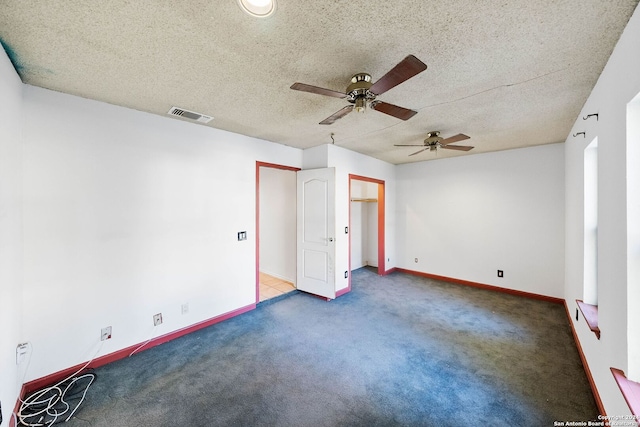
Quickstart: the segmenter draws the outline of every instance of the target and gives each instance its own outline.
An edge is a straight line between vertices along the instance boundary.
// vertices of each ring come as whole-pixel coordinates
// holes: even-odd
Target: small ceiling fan
[[[454,136],[444,139],[439,136],[440,132],[438,131],[432,131],[427,134],[427,137],[422,144],[394,144],[394,146],[401,147],[410,147],[419,146],[424,148],[409,155],[410,156],[415,155],[427,150],[435,151],[439,148],[463,151],[468,151],[474,148],[473,146],[463,146],[449,145],[449,144],[465,140],[470,138],[469,136],[462,134],[458,134]]]
[[[359,73],[354,75],[351,80],[351,84],[347,87],[345,93],[301,83],[294,83],[290,89],[345,99],[353,105],[348,105],[322,121],[318,124],[328,125],[343,117],[355,109],[358,112],[364,112],[368,103],[370,108],[406,121],[418,112],[381,101],[376,100],[377,96],[383,93],[427,69],[427,65],[412,55],[409,55],[377,81],[371,84],[371,75],[365,73]]]

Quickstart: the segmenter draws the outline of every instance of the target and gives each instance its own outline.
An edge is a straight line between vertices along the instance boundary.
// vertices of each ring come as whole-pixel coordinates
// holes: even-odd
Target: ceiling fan
[[[412,156],[427,150],[435,151],[439,148],[463,151],[468,151],[474,148],[473,146],[463,146],[449,145],[449,144],[465,140],[470,138],[468,135],[460,134],[444,139],[438,135],[441,133],[438,131],[432,131],[427,134],[427,137],[422,144],[396,144],[393,146],[402,147],[409,147],[418,146],[423,147],[422,149],[409,155]]]
[[[371,84],[371,75],[365,73],[355,74],[351,79],[351,84],[347,87],[345,93],[301,83],[294,83],[290,89],[345,99],[353,105],[348,105],[322,121],[318,124],[328,125],[343,117],[355,109],[358,112],[364,112],[368,103],[370,108],[406,121],[418,112],[381,101],[376,100],[377,96],[383,93],[427,69],[427,65],[412,55],[409,55],[377,81]]]

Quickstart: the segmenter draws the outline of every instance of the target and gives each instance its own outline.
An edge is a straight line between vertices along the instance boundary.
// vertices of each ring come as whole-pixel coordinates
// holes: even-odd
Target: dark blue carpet
[[[382,277],[365,268],[352,273],[353,292],[329,302],[298,292],[274,303],[262,304],[253,311],[95,370],[98,376],[79,412],[66,426],[394,426],[458,426],[481,425],[504,426],[552,426],[553,422],[596,419],[597,410],[562,306],[398,273]]]

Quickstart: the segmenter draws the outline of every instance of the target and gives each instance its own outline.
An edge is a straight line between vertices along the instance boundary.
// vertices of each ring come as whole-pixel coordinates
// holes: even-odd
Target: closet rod
[[[372,198],[352,198],[351,201],[354,202],[376,202],[379,200]]]

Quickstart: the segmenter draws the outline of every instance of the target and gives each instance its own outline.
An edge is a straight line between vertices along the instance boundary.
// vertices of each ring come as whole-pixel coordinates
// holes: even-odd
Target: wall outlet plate
[[[113,327],[109,326],[101,329],[101,341],[111,339],[112,335],[112,328]]]
[[[156,314],[153,317],[154,326],[158,326],[158,325],[162,324],[162,314],[160,313]]]
[[[25,342],[26,343],[19,343],[16,348],[16,363],[17,365],[21,364],[24,360],[29,350],[29,344]]]
[[[503,276],[503,270],[497,270],[497,276],[502,278]]]
[[[189,304],[187,303],[183,303],[181,307],[181,312],[183,315],[188,313],[189,311]]]
[[[238,241],[248,240],[247,239],[247,235],[246,231],[241,231],[237,233],[238,237]]]

